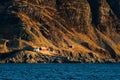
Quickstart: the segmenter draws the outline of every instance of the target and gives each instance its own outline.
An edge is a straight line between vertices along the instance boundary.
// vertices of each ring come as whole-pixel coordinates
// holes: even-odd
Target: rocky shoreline
[[[91,59],[84,58],[82,57],[78,59],[73,59],[76,57],[71,57],[71,58],[67,56],[68,57],[60,55],[56,55],[50,56],[52,55],[46,55],[41,53],[37,53],[29,51],[19,51],[15,53],[10,54],[12,53],[8,54],[7,53],[5,54],[0,54],[0,57],[3,57],[1,58],[0,59],[0,64],[7,63],[120,63],[120,59],[119,58],[117,59],[112,59],[114,58],[108,59],[99,59],[95,58],[97,59],[93,58],[89,58]]]

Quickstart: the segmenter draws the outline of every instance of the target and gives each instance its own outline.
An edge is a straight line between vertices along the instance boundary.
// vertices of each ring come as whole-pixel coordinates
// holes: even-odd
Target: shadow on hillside
[[[112,58],[116,58],[116,54],[115,51],[110,47],[112,46],[110,46],[106,43],[104,41],[105,47],[105,49],[108,50]]]
[[[0,59],[5,59],[13,56],[17,53],[21,52],[22,51],[28,50],[29,51],[33,51],[33,47],[29,46],[25,47],[24,48],[19,50],[15,50],[11,52],[4,53],[0,53]]]
[[[0,53],[0,59],[4,59],[10,57],[15,54],[23,50],[13,50],[15,51],[4,53]]]

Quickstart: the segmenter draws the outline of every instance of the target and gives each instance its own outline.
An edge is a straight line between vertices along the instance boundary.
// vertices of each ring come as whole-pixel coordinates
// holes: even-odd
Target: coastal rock
[[[120,56],[120,0],[1,0],[0,3],[0,63],[48,63],[53,62],[62,63],[67,62],[94,63],[113,62],[119,62]],[[46,49],[41,50],[41,47],[45,47]],[[36,49],[40,49],[40,50],[35,51],[33,50]]]

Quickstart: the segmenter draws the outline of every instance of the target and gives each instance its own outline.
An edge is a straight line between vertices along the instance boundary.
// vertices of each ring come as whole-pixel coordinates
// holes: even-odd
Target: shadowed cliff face
[[[0,51],[1,63],[10,62],[27,62],[31,63],[36,62],[69,62],[73,61],[74,62],[119,62],[120,50],[120,8],[119,10],[120,5],[120,1],[118,0],[1,0],[0,3]],[[34,52],[34,48],[41,48],[39,47],[44,47],[48,49],[46,51]]]

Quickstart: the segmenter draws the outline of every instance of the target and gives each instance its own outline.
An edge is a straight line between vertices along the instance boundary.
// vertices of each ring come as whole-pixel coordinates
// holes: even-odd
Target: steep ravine
[[[120,9],[120,1],[118,0],[1,0],[0,3],[0,63],[67,63],[65,62],[70,63],[76,62],[83,63],[97,63],[120,62]]]

